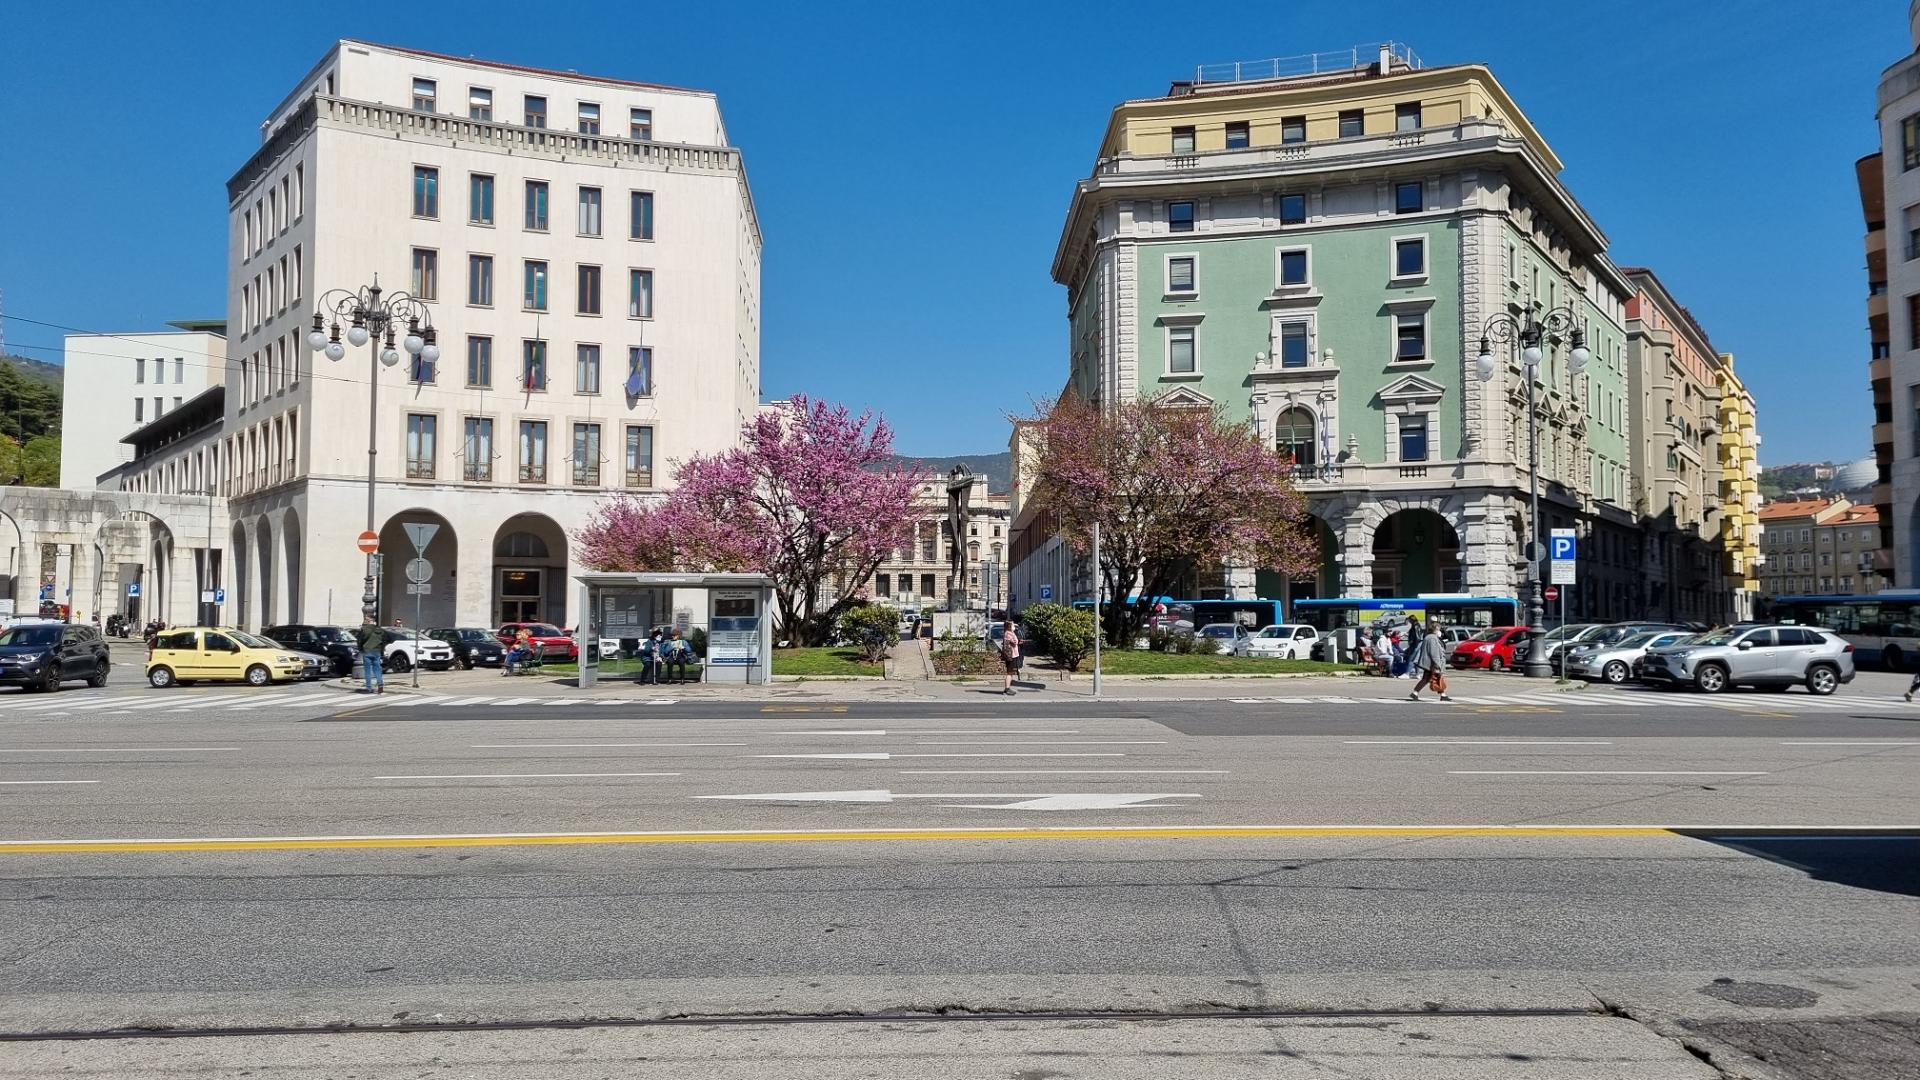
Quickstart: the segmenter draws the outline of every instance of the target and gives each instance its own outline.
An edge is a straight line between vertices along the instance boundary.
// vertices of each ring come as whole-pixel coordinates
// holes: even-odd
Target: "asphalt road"
[[[1314,1054],[1355,1050],[1387,1032],[1373,1070],[1359,1074],[1452,1076],[1436,1062],[1527,1063],[1528,1046],[1571,1048],[1531,1070],[1481,1076],[1705,1075],[1680,1038],[1736,1059],[1740,1036],[1789,1012],[1799,1022],[1912,1012],[1920,972],[1920,712],[1880,701],[1836,708],[1401,702],[1050,702],[1040,695],[974,705],[349,706],[317,693],[251,698],[218,691],[123,713],[0,709],[0,1032],[87,1032],[147,1024],[175,1029],[478,1021],[535,1025],[530,1031],[353,1037],[414,1041],[327,1051],[316,1037],[0,1042],[0,1075],[143,1075],[127,1063],[205,1068],[205,1075],[274,1059],[289,1077],[368,1055],[364,1076],[415,1075],[417,1061],[474,1059],[464,1076],[551,1060],[580,1067],[555,1075],[678,1075],[640,1071],[636,1057],[721,1054],[713,1075],[1130,1075],[1109,1064],[1217,1019],[1119,1022],[1081,1014],[1358,1011],[1374,1018]],[[921,1027],[980,1010],[1068,1015],[1009,1024],[989,1045],[898,1021],[822,1035],[817,1025],[556,1037],[551,1026],[598,1019],[914,1013]],[[1185,1061],[1153,1075],[1295,1075],[1272,1046],[1321,1046],[1320,1020],[1238,1020],[1200,1041],[1235,1050]],[[754,1072],[755,1062],[791,1056],[791,1070]],[[1615,1041],[1622,1015],[1634,1018],[1627,1044]],[[1436,1025],[1413,1039],[1408,1014]]]

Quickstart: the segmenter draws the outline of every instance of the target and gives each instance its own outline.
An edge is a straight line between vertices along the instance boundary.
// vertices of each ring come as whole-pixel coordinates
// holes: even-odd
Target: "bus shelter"
[[[580,658],[579,686],[588,688],[604,678],[638,678],[642,670],[640,644],[656,630],[669,635],[676,630],[696,645],[699,683],[758,685],[771,681],[773,582],[766,575],[718,573],[592,573],[577,574],[579,623],[576,633]]]

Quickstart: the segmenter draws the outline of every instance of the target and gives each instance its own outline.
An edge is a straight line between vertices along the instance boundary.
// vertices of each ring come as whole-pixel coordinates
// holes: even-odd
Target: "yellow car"
[[[278,680],[300,680],[305,665],[303,660],[272,641],[232,628],[182,627],[159,631],[149,650],[146,672],[150,685],[159,688],[201,680],[240,680],[257,687]]]

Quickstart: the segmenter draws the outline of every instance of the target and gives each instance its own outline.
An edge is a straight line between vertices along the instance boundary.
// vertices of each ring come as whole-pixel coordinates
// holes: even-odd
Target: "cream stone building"
[[[366,562],[355,539],[368,526],[368,462],[376,474],[371,521],[384,555],[381,617],[414,616],[402,568],[413,555],[403,524],[439,526],[426,555],[433,575],[419,601],[426,624],[493,625],[522,618],[572,624],[573,535],[603,498],[621,491],[650,496],[671,487],[674,462],[730,448],[758,403],[761,237],[740,151],[731,145],[714,93],[339,40],[260,124],[260,146],[229,179],[228,361],[222,426],[206,470],[231,508],[228,621],[246,628],[292,621],[357,621]],[[377,362],[378,340],[331,361],[306,343],[318,312],[330,330],[335,290],[360,290],[377,282],[387,298],[404,291],[420,301],[435,333],[438,361]]]

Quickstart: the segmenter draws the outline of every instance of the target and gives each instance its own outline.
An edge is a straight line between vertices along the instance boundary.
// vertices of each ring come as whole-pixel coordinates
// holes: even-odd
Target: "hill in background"
[[[896,463],[913,465],[944,476],[956,465],[964,464],[971,472],[988,476],[989,490],[995,494],[1006,493],[1010,487],[1011,460],[1008,451],[995,454],[981,455],[964,455],[940,457],[909,457],[897,455],[891,460]]]

